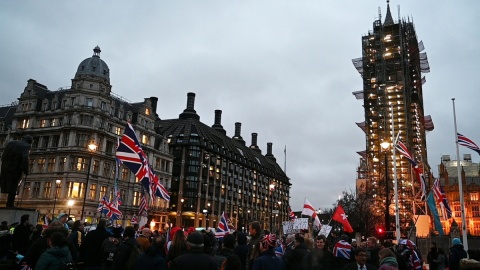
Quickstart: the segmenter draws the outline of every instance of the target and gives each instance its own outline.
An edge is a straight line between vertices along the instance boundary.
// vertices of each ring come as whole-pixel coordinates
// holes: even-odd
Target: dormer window
[[[145,114],[148,115],[150,115],[150,108],[146,108],[145,110]]]
[[[93,98],[86,98],[86,106],[89,107],[93,107]]]

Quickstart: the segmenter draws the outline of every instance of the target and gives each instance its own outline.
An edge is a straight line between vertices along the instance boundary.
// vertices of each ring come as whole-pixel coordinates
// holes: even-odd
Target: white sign
[[[326,225],[322,225],[321,229],[320,230],[319,235],[323,235],[322,234],[326,236],[324,237],[328,237],[328,236],[332,229],[332,226]]]
[[[298,232],[293,229],[294,222],[292,221],[286,221],[282,222],[283,231],[284,235],[293,234],[297,233]]]
[[[305,229],[309,229],[308,224],[308,218],[296,218],[294,221],[294,229],[299,230]]]

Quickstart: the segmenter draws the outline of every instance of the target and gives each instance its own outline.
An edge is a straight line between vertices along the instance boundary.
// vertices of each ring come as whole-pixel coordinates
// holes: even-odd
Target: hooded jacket
[[[68,248],[68,246],[64,246],[58,247],[56,246],[46,250],[40,257],[35,267],[35,270],[59,270],[63,269],[65,264],[72,262],[72,257]]]
[[[379,270],[398,270],[398,265],[397,261],[395,257],[385,257],[380,261],[380,265]]]

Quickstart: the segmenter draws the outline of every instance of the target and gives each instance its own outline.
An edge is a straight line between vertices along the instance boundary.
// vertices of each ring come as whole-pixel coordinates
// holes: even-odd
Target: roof
[[[110,81],[109,76],[109,69],[106,63],[101,59],[100,60],[100,55],[101,49],[97,46],[93,49],[94,53],[93,56],[84,60],[79,64],[75,77],[76,78],[80,75],[90,75],[104,78],[108,81]]]

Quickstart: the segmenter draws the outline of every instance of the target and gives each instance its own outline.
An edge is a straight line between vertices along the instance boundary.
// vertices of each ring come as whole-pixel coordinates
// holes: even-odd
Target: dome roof
[[[107,65],[104,61],[100,59],[100,55],[101,49],[97,46],[93,49],[94,53],[93,56],[82,61],[79,65],[76,73],[75,78],[80,75],[89,75],[101,77],[109,81],[109,69]]]

